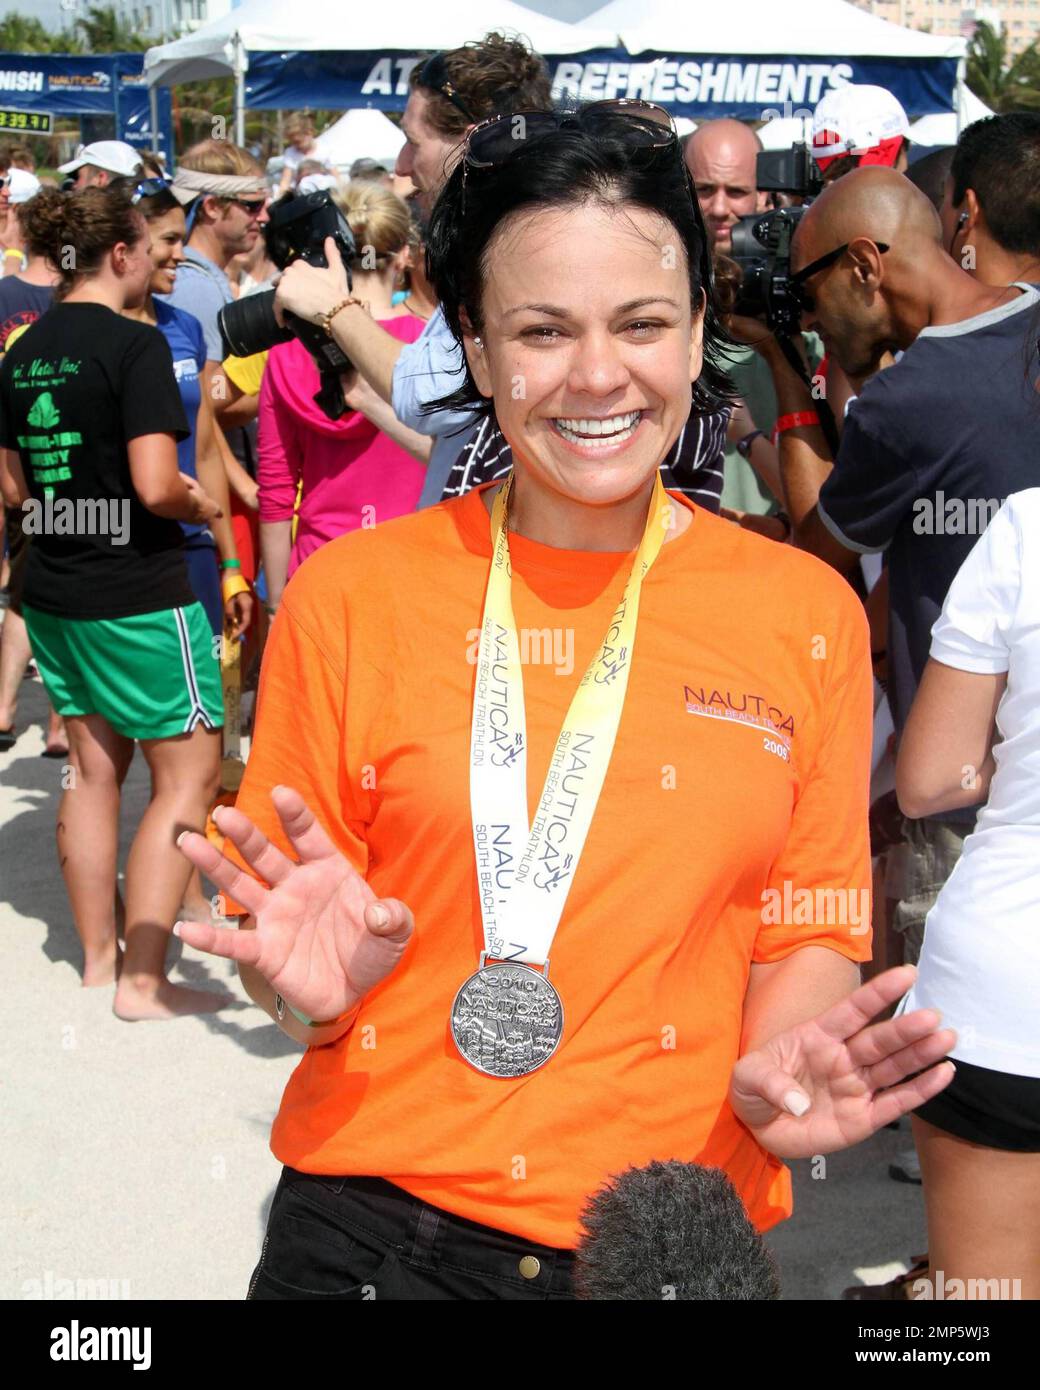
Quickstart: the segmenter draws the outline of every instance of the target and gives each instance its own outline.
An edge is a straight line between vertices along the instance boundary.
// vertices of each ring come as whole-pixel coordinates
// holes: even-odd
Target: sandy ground
[[[111,1013],[111,987],[85,991],[79,984],[81,957],[55,858],[53,832],[62,764],[41,758],[45,704],[39,682],[24,681],[18,719],[20,738],[12,752],[0,755],[0,913],[4,990],[0,1123],[5,1175],[0,1210],[0,1299],[69,1296],[113,1296],[149,1299],[238,1299],[245,1295],[280,1168],[267,1147],[270,1124],[299,1051],[244,995],[230,964],[201,957],[171,939],[172,978],[189,983],[229,987],[241,1002],[218,1015],[159,1023],[124,1024]],[[880,1282],[906,1267],[907,1257],[925,1247],[921,1189],[888,1178],[888,1159],[909,1142],[907,1128],[883,1132],[851,1151],[829,1157],[822,1175],[808,1161],[795,1164],[795,1217],[768,1237],[780,1264],[785,1299],[835,1299],[847,1285]],[[147,769],[138,754],[127,779],[122,822],[124,856],[147,798]]]

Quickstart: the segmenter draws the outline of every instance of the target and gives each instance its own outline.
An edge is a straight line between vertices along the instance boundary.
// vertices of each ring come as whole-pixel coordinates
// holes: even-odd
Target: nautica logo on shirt
[[[793,739],[795,730],[793,716],[770,704],[767,698],[753,693],[714,688],[708,686],[696,687],[684,685],[684,698],[688,713],[746,724],[781,735],[787,740]]]

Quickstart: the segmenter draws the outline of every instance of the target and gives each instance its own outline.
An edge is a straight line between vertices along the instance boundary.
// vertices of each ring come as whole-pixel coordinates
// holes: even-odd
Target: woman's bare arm
[[[961,671],[929,658],[901,740],[897,758],[896,787],[899,804],[905,815],[914,819],[976,804],[986,799],[995,764],[991,753],[996,734],[996,711],[1007,684],[1007,672],[993,674]]]
[[[740,1055],[754,1050],[777,1035],[820,1014],[849,994],[860,982],[859,966],[829,947],[805,946],[777,963],[752,964],[744,1005]]]

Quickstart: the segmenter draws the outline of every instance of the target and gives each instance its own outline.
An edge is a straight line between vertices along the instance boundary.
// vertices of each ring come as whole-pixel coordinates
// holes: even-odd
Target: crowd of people
[[[289,1083],[271,1140],[284,1169],[249,1297],[572,1298],[582,1203],[612,1172],[677,1157],[725,1170],[759,1231],[791,1214],[789,1159],[844,1149],[912,1111],[913,1144],[892,1175],[924,1186],[930,1250],[906,1276],[860,1295],[897,1298],[930,1269],[1040,1295],[1040,1042],[1032,1006],[1040,976],[1040,662],[1033,552],[1040,514],[1040,115],[994,115],[967,128],[954,148],[917,157],[901,107],[880,87],[844,87],[822,98],[812,124],[818,188],[792,196],[762,187],[754,127],[733,119],[707,120],[680,141],[666,109],[632,100],[556,108],[544,62],[521,42],[491,34],[413,69],[396,170],[362,160],[343,179],[326,165],[308,116],[287,122],[288,151],[270,170],[232,142],[209,139],[179,155],[174,172],[118,141],[89,146],[62,170],[74,188],[44,188],[8,155],[0,200],[0,437],[9,595],[0,644],[0,750],[15,745],[19,682],[34,660],[52,706],[45,750],[72,768],[58,810],[57,851],[89,985],[112,987],[119,1018],[158,1019],[221,1009],[227,997],[166,978],[168,937],[237,962],[245,990],[306,1053]],[[346,359],[338,418],[321,405],[319,364],[297,335],[250,356],[230,352],[219,327],[226,305],[275,286],[277,313],[316,326]],[[327,191],[354,236],[355,260],[275,265],[264,235],[273,200]],[[746,218],[798,208],[783,292],[798,318],[789,336],[744,291]],[[244,780],[233,805],[220,804],[223,657],[234,643],[259,690]],[[120,789],[139,743],[153,788],[118,891]],[[531,634],[565,634],[571,662],[540,658]],[[67,505],[76,525],[35,524]]]

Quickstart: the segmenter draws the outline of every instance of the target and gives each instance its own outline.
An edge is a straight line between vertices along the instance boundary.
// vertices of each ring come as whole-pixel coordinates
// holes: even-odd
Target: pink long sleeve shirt
[[[298,525],[288,567],[289,576],[310,553],[338,535],[413,511],[420,495],[425,467],[358,412],[349,412],[337,421],[330,420],[312,400],[320,385],[317,367],[307,350],[295,340],[275,347],[269,354],[260,391],[258,465],[260,522],[274,522],[292,519],[298,485],[303,480]],[[414,342],[425,326],[420,318],[404,315],[379,321],[382,327],[403,342]]]

